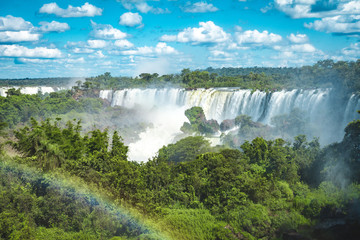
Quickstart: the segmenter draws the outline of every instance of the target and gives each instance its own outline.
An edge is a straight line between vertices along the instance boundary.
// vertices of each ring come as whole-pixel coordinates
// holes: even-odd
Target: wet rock
[[[235,119],[228,119],[224,120],[223,122],[221,122],[220,126],[220,130],[223,132],[231,129],[235,127]]]

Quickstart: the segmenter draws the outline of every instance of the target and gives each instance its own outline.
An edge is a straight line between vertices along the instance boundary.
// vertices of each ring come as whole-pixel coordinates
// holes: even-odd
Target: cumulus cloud
[[[142,17],[137,13],[128,12],[121,15],[120,18],[119,24],[122,25],[126,26],[133,27],[137,25],[141,25],[142,23]]]
[[[154,14],[160,14],[167,13],[171,12],[167,9],[158,8],[148,5],[148,3],[144,0],[121,0],[122,5],[128,10],[131,10],[136,9],[142,13],[148,13],[150,12]]]
[[[76,47],[71,50],[73,53],[83,54],[86,54],[93,53],[95,50],[87,48]]]
[[[7,17],[0,17],[0,30],[3,31],[15,31],[28,30],[32,28],[34,26],[29,22],[24,20],[23,18],[19,17],[14,17],[10,15],[5,16]]]
[[[317,51],[315,47],[312,45],[308,43],[303,43],[305,44],[297,44],[286,46],[278,46],[280,45],[274,46],[274,48],[275,50],[283,52],[290,52],[307,53],[312,53]]]
[[[213,4],[209,4],[206,2],[205,2],[201,1],[203,2],[198,2],[185,6],[184,10],[185,12],[196,13],[214,12],[218,11],[219,9],[214,6]]]
[[[57,63],[61,64],[68,63],[85,63],[85,59],[82,57],[80,58],[75,58],[57,59],[50,59],[32,58],[18,58],[17,57],[16,62],[21,63],[31,63],[36,64],[53,63]]]
[[[129,40],[121,39],[123,40],[119,40],[115,41],[114,45],[122,49],[128,49],[134,47],[134,44],[128,41]]]
[[[316,51],[316,48],[312,45],[308,43],[304,43],[306,44],[301,44],[291,45],[290,48],[293,52],[300,52],[311,53]]]
[[[275,6],[281,11],[282,11],[288,15],[293,18],[297,18],[316,17],[314,16],[318,13],[312,13],[311,10],[311,5],[315,4],[316,0],[275,0]]]
[[[67,9],[63,9],[58,6],[57,3],[53,2],[54,3],[45,4],[40,8],[39,12],[41,13],[54,14],[59,17],[93,17],[98,15],[102,15],[103,10],[87,2],[83,5],[80,7],[74,7],[70,5],[69,5]]]
[[[234,61],[236,56],[237,56],[237,53],[230,53],[225,51],[219,50],[213,49],[215,50],[210,50],[210,57],[209,55],[208,60],[216,62],[217,61],[223,62],[226,61]]]
[[[107,46],[107,42],[103,40],[88,40],[87,43],[89,48],[105,48]]]
[[[199,22],[200,28],[190,28],[190,27],[185,29],[181,32],[176,35],[164,35],[161,37],[161,41],[174,41],[186,43],[199,44],[214,43],[218,43],[227,41],[231,36],[227,33],[220,27],[216,25],[211,21],[206,22]]]
[[[315,62],[319,60],[329,58],[329,57],[325,55],[322,51],[318,50],[313,46],[311,44],[305,43],[307,44],[298,44],[286,46],[275,46],[274,49],[279,51],[279,54],[271,57],[272,59],[277,60],[279,66],[299,65],[310,64]]]
[[[53,22],[42,22],[38,23],[42,26],[38,29],[42,32],[64,32],[70,29],[69,25],[66,23],[62,23],[55,21],[51,21]]]
[[[340,1],[332,0],[323,1],[315,0],[275,0],[275,6],[281,11],[282,11],[288,15],[293,18],[319,18],[328,17],[332,16],[339,15],[360,14],[360,1],[356,0],[344,0]]]
[[[359,58],[360,54],[360,44],[359,42],[351,44],[349,47],[347,47],[342,49],[341,52],[342,54],[352,58],[355,59]]]
[[[165,55],[178,54],[178,51],[176,50],[172,47],[163,42],[159,42],[156,46],[157,47],[150,47],[146,46],[142,47],[139,47],[134,50],[132,50],[122,51],[122,54],[125,55]]]
[[[327,17],[320,20],[317,20],[312,23],[305,23],[305,27],[314,29],[318,31],[321,31],[329,33],[359,33],[360,31],[360,17],[356,15],[352,15],[348,16],[339,15],[337,16],[331,17]]]
[[[115,28],[110,25],[106,24],[98,24],[92,21],[91,20],[91,24],[93,29],[90,34],[92,36],[96,38],[105,39],[122,39],[127,37],[128,35],[120,30]]]
[[[19,45],[15,44],[16,45],[0,45],[0,56],[7,57],[16,57],[37,58],[58,58],[62,57],[62,54],[60,50],[56,48],[37,47],[32,49]]]
[[[299,34],[295,35],[292,33],[293,34],[289,34],[291,35],[287,37],[290,41],[291,42],[297,44],[305,43],[309,41],[308,36],[305,34]]]
[[[3,31],[5,32],[0,32],[0,42],[20,42],[33,41],[37,41],[40,39],[41,35],[36,33],[32,33],[31,31]]]
[[[88,56],[90,57],[88,58],[92,58],[99,59],[106,58],[106,57],[101,50],[96,51],[93,55]]]
[[[248,45],[246,44],[260,46],[272,45],[281,41],[282,37],[279,35],[273,33],[269,33],[268,31],[259,32],[258,30],[246,30],[248,31],[241,32],[237,32],[235,35],[236,40],[239,45]]]
[[[340,1],[334,0],[323,1],[309,0],[275,0],[275,5],[278,10],[282,11],[292,18],[321,18],[310,23],[305,23],[305,27],[329,33],[335,33],[350,34],[360,31],[360,0],[344,0]]]
[[[149,5],[145,2],[142,2],[135,4],[136,9],[142,13],[146,13],[150,12],[155,14],[159,14],[168,13],[169,11],[167,9],[165,10],[161,8],[155,8]]]

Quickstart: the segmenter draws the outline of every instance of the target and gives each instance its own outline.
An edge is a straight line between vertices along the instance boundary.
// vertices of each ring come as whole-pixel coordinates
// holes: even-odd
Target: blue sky
[[[0,78],[50,77],[63,76],[95,76],[109,71],[114,76],[135,76],[143,72],[157,72],[161,74],[180,72],[182,68],[199,69],[210,67],[239,67],[262,66],[276,67],[309,65],[321,59],[346,60],[355,60],[360,57],[360,0],[234,0],[193,1],[167,0],[90,0],[86,1],[78,0],[48,0],[0,0]]]

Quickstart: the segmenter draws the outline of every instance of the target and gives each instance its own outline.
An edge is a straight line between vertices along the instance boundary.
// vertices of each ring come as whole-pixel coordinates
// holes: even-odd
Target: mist
[[[156,155],[158,149],[165,145],[172,143],[187,135],[180,130],[183,123],[188,121],[184,114],[185,110],[194,106],[199,106],[203,108],[206,118],[216,120],[220,125],[224,120],[233,121],[238,115],[248,115],[253,123],[248,126],[231,126],[210,137],[214,144],[223,144],[238,148],[244,141],[250,141],[256,137],[262,137],[266,139],[282,138],[288,141],[292,141],[294,137],[300,134],[305,134],[308,139],[318,138],[322,146],[341,141],[344,135],[344,129],[349,121],[360,118],[356,112],[360,107],[360,99],[358,95],[354,94],[343,96],[333,89],[298,90],[269,92],[255,91],[231,88],[186,90],[181,88],[154,88],[140,89],[109,90],[101,90],[96,97],[103,100],[95,106],[90,100],[84,115],[74,112],[59,116],[65,120],[77,118],[83,121],[84,131],[97,127],[101,129],[107,128],[111,131],[119,130],[126,144],[129,144],[129,155],[131,160],[140,161],[145,161]],[[35,94],[39,92],[46,94],[71,87],[69,85],[65,87],[21,87],[21,92],[27,94]],[[9,87],[1,87],[0,92],[4,97]],[[80,79],[73,77],[73,85]]]
[[[153,156],[160,147],[173,142],[176,137],[182,134],[180,128],[183,122],[188,122],[184,114],[185,110],[194,106],[202,107],[207,119],[213,119],[220,123],[227,119],[233,119],[242,114],[250,116],[253,123],[257,123],[244,131],[243,127],[235,126],[213,136],[212,139],[219,137],[219,141],[212,142],[225,143],[231,136],[237,138],[232,146],[239,148],[241,143],[247,140],[251,140],[256,137],[263,137],[267,139],[283,138],[290,141],[299,134],[306,134],[309,139],[318,138],[322,146],[342,140],[344,133],[344,128],[349,121],[358,118],[356,110],[360,105],[360,98],[354,94],[348,97],[339,97],[336,91],[329,89],[280,91],[271,93],[256,91],[227,88],[217,89],[201,89],[189,91],[176,88],[161,89],[151,88],[149,89],[125,89],[116,91],[106,90],[100,91],[99,96],[111,102],[111,106],[119,106],[131,109],[143,108],[148,111],[142,110],[144,117],[150,125],[145,131],[140,134],[140,141],[130,144],[130,152],[134,159],[144,161]],[[154,147],[149,146],[152,142]]]

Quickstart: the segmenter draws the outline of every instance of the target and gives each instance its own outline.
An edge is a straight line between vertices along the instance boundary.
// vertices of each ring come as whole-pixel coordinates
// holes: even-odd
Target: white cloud
[[[96,51],[93,55],[88,56],[90,57],[88,58],[99,59],[106,58],[106,57],[101,50]]]
[[[265,13],[273,9],[274,8],[274,4],[275,3],[271,2],[269,4],[259,10],[263,13]]]
[[[128,49],[134,47],[134,44],[128,41],[129,40],[121,39],[123,40],[119,40],[115,41],[114,45],[120,48],[124,49]]]
[[[316,48],[312,45],[308,43],[304,43],[306,44],[299,44],[293,45],[289,48],[294,52],[300,52],[311,53],[316,51]]]
[[[278,46],[279,53],[278,55],[274,55],[270,58],[277,61],[271,61],[276,63],[279,66],[286,66],[295,65],[299,66],[308,65],[314,63],[319,60],[323,59],[327,59],[330,57],[326,55],[321,51],[316,49],[308,44],[299,44],[301,45],[285,46],[287,47],[282,46]]]
[[[105,48],[107,46],[107,42],[103,40],[88,40],[87,43],[89,48]]]
[[[33,33],[29,31],[3,31],[5,32],[0,32],[0,42],[18,42],[33,41],[37,41],[40,39],[41,35],[36,33]]]
[[[141,2],[136,4],[135,5],[136,9],[142,13],[146,13],[150,12],[156,14],[169,13],[169,12],[166,8],[166,10],[159,8],[155,8],[149,5],[145,2]]]
[[[91,20],[91,24],[93,28],[93,29],[90,34],[91,35],[96,38],[105,39],[122,39],[127,37],[128,35],[120,30],[115,28],[110,25],[106,24],[98,24],[92,21]]]
[[[7,17],[0,17],[0,30],[3,31],[9,30],[12,31],[28,30],[32,28],[34,26],[29,22],[24,20],[23,18],[19,17],[14,17],[10,15],[5,16]]]
[[[212,43],[218,43],[227,41],[230,37],[230,35],[225,32],[222,28],[216,25],[211,21],[207,21],[209,22],[201,22],[199,23],[200,27],[198,28],[190,28],[190,27],[185,29],[181,32],[176,35],[164,35],[161,37],[161,41],[174,41],[187,43],[188,42],[193,44]]]
[[[338,16],[331,17],[327,17],[320,20],[317,20],[312,23],[304,23],[305,27],[314,29],[318,31],[321,31],[331,33],[356,33],[360,32],[360,21],[359,16],[355,15],[346,16],[342,16],[338,15]]]
[[[315,17],[319,14],[317,13],[312,13],[311,10],[311,5],[315,4],[316,0],[307,0],[309,1],[303,0],[305,1],[297,0],[275,0],[275,6],[281,11],[282,11],[288,15],[293,18],[304,18]]]
[[[142,17],[137,13],[128,12],[121,15],[120,18],[119,24],[121,25],[130,26],[128,27],[133,27],[137,25],[141,25],[142,23]]]
[[[308,53],[313,53],[317,51],[315,47],[312,45],[308,43],[303,43],[305,44],[297,44],[286,46],[282,46],[278,45],[274,46],[274,49],[278,51],[285,52],[291,52]]]
[[[136,9],[142,13],[146,13],[150,12],[154,14],[157,14],[170,13],[170,11],[168,9],[156,8],[147,4],[148,3],[144,0],[117,0],[120,1],[124,7],[125,8],[130,11],[131,10]]]
[[[222,62],[227,61],[234,61],[236,56],[237,56],[237,53],[229,53],[225,51],[219,50],[211,50],[210,52],[210,56],[208,58],[209,61],[218,61]]]
[[[83,48],[75,47],[77,48],[73,48],[72,51],[73,53],[77,53],[82,54],[82,53],[86,54],[93,53],[95,50],[87,48]]]
[[[80,58],[72,58],[62,59],[62,61],[64,61],[68,63],[85,63],[85,59],[82,57]]]
[[[38,23],[42,26],[38,29],[42,32],[64,32],[70,29],[69,25],[66,23],[62,23],[55,21],[51,21],[53,22],[42,22]]]
[[[351,34],[360,32],[360,0],[331,0],[327,1],[305,0],[275,0],[275,6],[281,11],[282,11],[292,18],[320,18],[320,20],[316,20],[313,22],[304,24],[305,27],[329,33],[341,33],[351,35]]]
[[[41,7],[39,11],[40,13],[55,14],[56,16],[63,17],[93,17],[98,15],[102,15],[103,10],[87,2],[83,5],[80,7],[74,7],[70,5],[69,5],[67,9],[63,9],[58,6],[57,3],[53,2],[54,3],[45,4]]]
[[[0,45],[0,56],[7,57],[19,57],[40,58],[59,58],[63,55],[62,54],[60,50],[55,48],[37,47],[33,49],[30,49],[26,47],[18,45],[14,44],[16,45]]]
[[[196,13],[214,12],[218,11],[219,9],[214,6],[213,4],[208,4],[207,2],[203,2],[197,2],[187,6],[184,9],[185,12]]]
[[[125,55],[165,55],[178,54],[178,51],[176,50],[172,47],[163,42],[159,42],[156,46],[157,47],[147,47],[149,46],[139,47],[135,49],[137,50],[132,50],[122,51],[122,54]]]
[[[293,18],[321,18],[339,15],[360,14],[360,0],[343,0],[339,1],[331,0],[326,1],[306,0],[275,0],[275,6],[281,11],[282,11],[288,15]]]
[[[292,33],[293,34],[289,34],[291,35],[287,37],[290,41],[291,42],[296,44],[305,43],[309,41],[308,36],[305,34],[299,34],[295,35]]]
[[[32,63],[36,64],[53,63],[57,63],[61,64],[68,63],[85,63],[85,59],[82,57],[80,58],[76,58],[58,59],[52,59],[26,58],[17,58],[17,61],[21,63]]]
[[[247,44],[259,46],[267,45],[271,45],[281,41],[282,37],[279,35],[273,33],[269,33],[268,31],[259,32],[258,30],[246,30],[248,31],[241,32],[237,32],[235,35],[236,40],[240,46],[241,45]]]
[[[136,8],[142,13],[147,13],[153,9],[153,7],[149,6],[146,2],[142,2],[137,4],[136,3]]]
[[[358,42],[356,43],[354,43],[350,45],[350,47],[343,48],[341,51],[342,54],[347,56],[350,57],[354,57],[352,58],[356,59],[360,57],[360,43]]]

